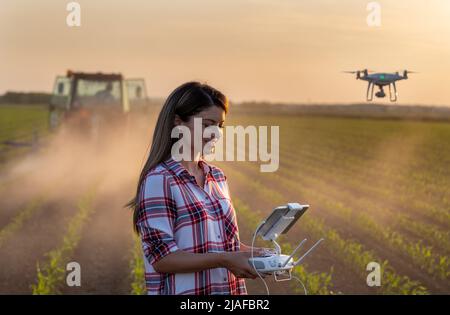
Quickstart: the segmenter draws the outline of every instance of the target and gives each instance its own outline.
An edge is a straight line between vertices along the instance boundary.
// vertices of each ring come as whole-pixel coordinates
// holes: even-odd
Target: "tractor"
[[[74,130],[90,136],[98,136],[99,131],[107,125],[113,125],[117,126],[127,121],[128,115],[132,107],[138,107],[146,104],[147,98],[145,81],[142,79],[124,79],[121,74],[90,73],[80,72],[73,72],[69,70],[65,76],[57,76],[49,106],[49,126],[50,130],[55,131],[62,125],[67,125]]]

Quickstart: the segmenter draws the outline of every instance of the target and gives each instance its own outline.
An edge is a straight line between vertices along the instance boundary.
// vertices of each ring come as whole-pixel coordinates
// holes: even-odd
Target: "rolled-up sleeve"
[[[176,215],[176,205],[171,193],[169,181],[167,177],[163,174],[149,174],[141,185],[139,203],[139,214],[137,222],[137,228],[142,241],[143,251],[146,258],[151,266],[167,255],[179,249],[174,238],[174,223]]]

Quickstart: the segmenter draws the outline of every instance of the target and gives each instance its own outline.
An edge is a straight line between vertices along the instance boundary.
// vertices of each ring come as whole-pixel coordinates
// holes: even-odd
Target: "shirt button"
[[[226,276],[225,278],[224,276],[223,281],[226,282],[227,280]]]
[[[220,239],[222,237],[219,235],[216,236]]]

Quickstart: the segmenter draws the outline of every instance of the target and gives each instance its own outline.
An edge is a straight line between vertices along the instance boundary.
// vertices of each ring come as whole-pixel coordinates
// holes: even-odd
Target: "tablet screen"
[[[301,205],[297,203],[291,203],[287,205],[275,208],[266,220],[262,227],[259,230],[258,234],[265,239],[270,239],[275,238],[279,235],[287,232],[303,214],[309,207],[308,205]]]

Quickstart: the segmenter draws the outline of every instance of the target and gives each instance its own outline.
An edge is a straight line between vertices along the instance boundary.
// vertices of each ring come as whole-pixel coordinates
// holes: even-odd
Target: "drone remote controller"
[[[281,248],[275,240],[280,234],[285,234],[304,213],[309,207],[309,205],[301,205],[298,203],[289,203],[286,205],[275,208],[269,217],[259,225],[253,237],[252,246],[253,247],[256,236],[259,235],[265,240],[270,240],[275,246],[275,252],[267,251],[259,256],[252,256],[249,260],[250,265],[259,273],[274,273],[276,281],[279,281],[276,276],[287,272],[290,276],[286,280],[290,279],[291,271],[296,265],[300,264],[303,259],[323,240],[323,238],[318,241],[309,249],[295,262],[293,258],[295,254],[307,239],[302,240],[294,250],[291,255],[287,255],[281,254]]]
[[[250,258],[249,260],[250,264],[256,268],[260,273],[269,273],[277,271],[289,271],[295,266],[293,265],[294,261],[290,256],[281,254],[282,255],[274,255],[263,257],[259,256],[259,257]],[[288,260],[287,264],[284,263]]]

